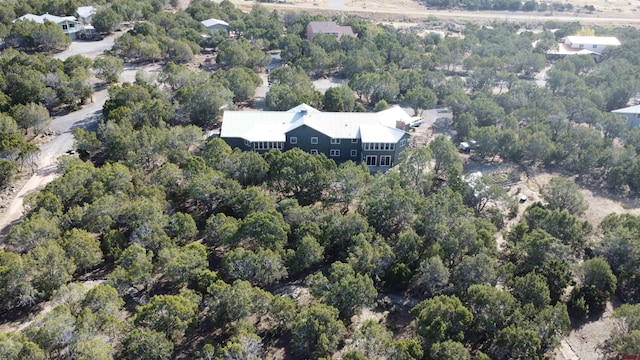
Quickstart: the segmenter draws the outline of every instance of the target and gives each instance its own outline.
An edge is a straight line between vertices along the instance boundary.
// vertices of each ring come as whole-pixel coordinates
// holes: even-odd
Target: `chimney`
[[[405,131],[407,130],[407,125],[404,121],[400,120],[396,120],[396,126],[394,126],[398,129]]]
[[[302,115],[306,115],[307,113],[307,109],[302,109],[299,111]]]

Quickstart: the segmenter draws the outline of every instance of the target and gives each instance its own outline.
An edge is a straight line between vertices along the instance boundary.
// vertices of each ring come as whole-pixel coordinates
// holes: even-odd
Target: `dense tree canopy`
[[[204,358],[271,358],[276,351],[286,357],[363,359],[484,358],[548,358],[570,326],[568,313],[597,312],[614,293],[626,302],[638,302],[639,219],[626,215],[609,215],[597,229],[578,216],[587,210],[578,187],[585,183],[624,195],[639,191],[637,153],[639,133],[605,111],[625,105],[638,88],[637,29],[606,30],[624,40],[621,48],[605,53],[600,63],[582,55],[551,62],[545,87],[528,80],[545,65],[544,54],[560,37],[579,31],[575,24],[547,24],[539,35],[514,23],[466,24],[458,37],[419,36],[408,31],[348,17],[338,20],[358,32],[358,37],[317,36],[311,43],[303,38],[308,21],[329,19],[317,15],[271,12],[258,5],[245,14],[229,2],[191,1],[186,10],[171,9],[176,2],[118,0],[101,9],[95,21],[107,32],[123,19],[136,25],[117,39],[109,55],[93,61],[73,56],[62,62],[42,54],[27,55],[14,49],[3,50],[0,65],[0,182],[5,182],[37,152],[24,136],[44,130],[52,110],[77,108],[91,96],[90,69],[106,82],[117,83],[121,62],[155,62],[163,66],[157,77],[139,73],[134,82],[111,86],[97,132],[75,129],[76,145],[87,161],[65,157],[59,164],[62,175],[39,192],[25,197],[25,219],[12,228],[0,253],[0,296],[2,313],[32,309],[50,299],[55,306],[22,331],[0,335],[0,358],[17,359],[65,356],[82,359],[199,357]],[[457,136],[431,138],[429,146],[407,150],[400,165],[385,174],[370,175],[368,167],[350,162],[336,165],[331,159],[297,150],[260,154],[232,149],[220,139],[203,140],[203,128],[216,127],[224,110],[253,105],[260,76],[278,47],[284,65],[270,71],[264,108],[283,111],[304,102],[327,111],[364,111],[400,103],[418,113],[436,107],[448,107]],[[544,203],[514,206],[497,177],[488,176],[473,186],[463,181],[464,162],[454,143],[475,139],[471,157],[561,174],[542,189]],[[73,1],[25,2],[20,7],[6,1],[0,5],[8,45],[31,51],[60,47],[56,31],[28,24],[11,25],[10,20],[29,10],[65,14]],[[627,323],[609,341],[611,354],[633,350],[638,337],[635,308],[624,306],[616,313]],[[436,6],[532,10],[541,3],[441,4]],[[343,84],[320,94],[311,81],[320,76],[340,77]],[[228,34],[205,31],[200,21],[213,17],[230,22]],[[200,53],[207,59],[197,72],[184,64]],[[388,311],[380,321],[362,321],[357,315],[376,316]],[[35,32],[51,42],[44,45],[34,42]],[[511,223],[509,215],[524,215]]]

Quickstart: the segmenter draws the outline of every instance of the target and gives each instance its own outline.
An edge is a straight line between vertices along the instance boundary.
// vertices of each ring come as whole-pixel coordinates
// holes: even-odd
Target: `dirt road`
[[[288,2],[282,3],[261,3],[261,5],[271,8],[286,10],[316,10],[338,12],[346,12],[351,14],[368,15],[385,15],[415,19],[433,17],[442,18],[475,19],[491,21],[538,22],[550,21],[573,22],[578,21],[582,23],[619,25],[640,25],[640,17],[626,13],[609,13],[601,14],[597,13],[587,14],[562,13],[562,15],[533,12],[497,12],[450,10],[428,10],[425,5],[424,10],[408,9],[394,9],[383,6],[379,7],[371,6],[365,1],[358,2],[346,0],[332,0],[328,2],[307,1],[292,3]],[[243,8],[251,7],[256,3],[252,0],[230,0],[235,4]]]
[[[101,116],[102,108],[108,96],[108,90],[104,89],[94,93],[93,102],[85,106],[81,110],[62,116],[54,117],[50,128],[57,135],[47,143],[41,145],[40,152],[37,162],[37,169],[34,173],[15,194],[12,200],[0,215],[0,244],[3,240],[9,229],[19,221],[22,215],[24,197],[42,188],[57,177],[57,158],[72,149],[74,140],[70,130],[79,127],[89,130],[94,130]],[[99,42],[75,42],[65,51],[55,55],[54,57],[63,60],[73,55],[83,55],[93,59],[102,54],[105,49],[110,49],[113,45],[116,36],[112,35]],[[138,68],[127,69],[120,78],[125,81],[132,81]],[[93,79],[93,83],[97,83],[97,79]]]

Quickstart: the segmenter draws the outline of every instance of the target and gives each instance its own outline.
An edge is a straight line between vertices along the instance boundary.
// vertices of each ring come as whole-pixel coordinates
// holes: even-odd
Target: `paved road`
[[[57,59],[64,60],[69,57],[75,55],[83,55],[89,57],[93,59],[99,55],[104,53],[105,50],[109,50],[113,47],[115,39],[117,35],[111,35],[106,37],[100,41],[74,41],[68,49],[62,52],[55,54],[53,57]]]

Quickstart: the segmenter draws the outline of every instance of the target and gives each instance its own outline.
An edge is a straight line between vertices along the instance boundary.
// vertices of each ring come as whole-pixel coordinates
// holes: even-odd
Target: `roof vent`
[[[301,108],[300,113],[304,115],[305,114],[307,114],[307,109],[302,109]]]

